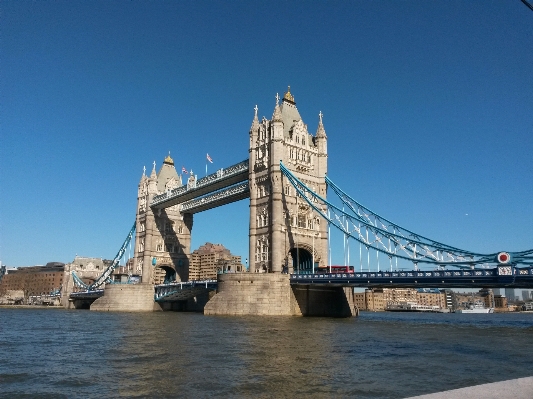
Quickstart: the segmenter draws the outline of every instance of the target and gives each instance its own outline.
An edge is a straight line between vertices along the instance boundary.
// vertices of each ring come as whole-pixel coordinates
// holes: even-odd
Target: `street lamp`
[[[314,252],[314,248],[315,236],[318,237],[320,236],[320,233],[313,232],[312,241],[313,245],[312,256],[312,272],[314,275],[315,271],[315,263]]]
[[[312,242],[312,272],[314,275],[315,271],[315,267],[314,252],[314,244],[315,234],[313,231]]]

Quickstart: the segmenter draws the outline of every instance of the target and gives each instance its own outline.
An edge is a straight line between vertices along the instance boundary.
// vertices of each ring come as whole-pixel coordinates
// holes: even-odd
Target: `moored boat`
[[[424,305],[419,304],[415,302],[403,302],[399,303],[389,303],[385,309],[386,311],[403,312],[428,312],[443,313],[449,311],[442,309],[438,306]]]
[[[468,306],[464,309],[459,309],[454,312],[456,313],[464,313],[477,314],[481,314],[494,313],[494,308],[486,308],[482,303],[476,302],[477,303],[473,303],[466,305]]]

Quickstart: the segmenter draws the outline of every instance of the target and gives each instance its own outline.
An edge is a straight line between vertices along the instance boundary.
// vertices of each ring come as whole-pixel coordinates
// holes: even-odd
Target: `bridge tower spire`
[[[276,101],[271,121],[264,118],[259,122],[256,111],[250,132],[249,167],[250,205],[250,232],[249,236],[250,272],[270,272],[274,273],[298,271],[312,271],[315,265],[325,266],[327,259],[327,226],[316,213],[302,199],[298,200],[297,194],[292,186],[283,176],[280,170],[280,160],[304,182],[325,197],[326,193],[325,175],[327,171],[327,139],[322,121],[322,113],[319,114],[319,123],[316,135],[309,134],[307,127],[300,115],[289,87],[280,102],[280,96],[276,95]]]

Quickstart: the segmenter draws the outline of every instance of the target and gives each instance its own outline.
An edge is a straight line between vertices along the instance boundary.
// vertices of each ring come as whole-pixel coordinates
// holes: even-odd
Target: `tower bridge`
[[[142,281],[138,288],[107,286],[103,294],[90,308],[96,310],[122,309],[132,310],[132,294],[139,310],[153,310],[155,301],[160,304],[188,300],[191,296],[204,295],[205,314],[254,314],[346,316],[356,314],[352,286],[440,286],[533,286],[533,250],[511,253],[480,254],[456,248],[427,238],[394,224],[355,201],[327,176],[327,138],[322,112],[318,112],[318,124],[315,134],[309,132],[300,115],[289,87],[281,100],[277,95],[272,117],[259,120],[257,105],[249,132],[249,158],[200,179],[190,170],[186,182],[177,172],[169,153],[158,173],[155,162],[149,177],[143,172],[138,188],[134,243],[133,269]],[[220,274],[217,282],[189,282],[190,246],[194,214],[243,199],[249,199],[249,273]],[[330,228],[340,229],[346,241],[351,240],[360,246],[359,272],[353,269],[348,273],[315,273],[327,270]],[[407,275],[398,271],[398,261],[411,263],[414,270]],[[370,273],[370,250],[376,253],[379,269]],[[434,269],[455,268],[450,272],[420,271],[424,264]],[[367,272],[363,273],[363,250],[367,253]],[[342,203],[337,206],[327,194],[333,194]],[[387,265],[380,270],[379,254]],[[106,271],[107,275],[98,280],[100,285],[111,273]],[[217,294],[211,297],[216,286]]]

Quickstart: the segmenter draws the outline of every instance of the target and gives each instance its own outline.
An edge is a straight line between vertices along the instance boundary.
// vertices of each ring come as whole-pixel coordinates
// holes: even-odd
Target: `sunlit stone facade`
[[[324,178],[327,171],[327,138],[320,112],[318,127],[315,135],[310,134],[296,107],[296,103],[289,87],[280,104],[278,95],[272,118],[259,120],[256,108],[250,131],[249,168],[250,200],[250,272],[275,272],[290,271],[294,269],[311,270],[313,261],[321,266],[327,263],[327,225],[297,193],[280,171],[280,161],[309,187],[326,198],[326,186]]]

